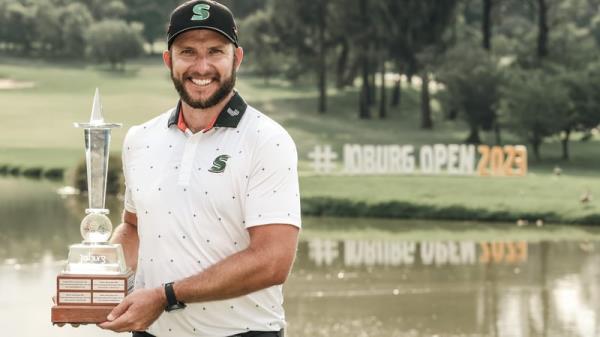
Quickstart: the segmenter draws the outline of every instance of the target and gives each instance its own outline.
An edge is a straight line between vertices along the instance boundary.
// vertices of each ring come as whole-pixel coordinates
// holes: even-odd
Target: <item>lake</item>
[[[293,271],[284,287],[289,337],[338,336],[376,337],[412,336],[600,336],[600,230],[595,228],[533,225],[460,223],[395,220],[317,218],[305,218],[297,258]],[[50,325],[50,309],[56,276],[63,267],[69,244],[80,242],[79,225],[88,201],[80,196],[61,197],[55,192],[61,184],[13,178],[0,178],[0,314],[4,336],[117,336],[92,326],[58,328]],[[111,198],[108,202],[114,224],[118,223],[121,201]]]

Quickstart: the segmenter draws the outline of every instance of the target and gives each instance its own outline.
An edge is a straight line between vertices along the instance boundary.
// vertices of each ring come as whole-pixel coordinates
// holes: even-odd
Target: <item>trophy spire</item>
[[[109,148],[112,128],[120,127],[122,124],[112,123],[106,123],[102,115],[102,107],[100,97],[99,89],[96,87],[90,119],[89,123],[75,123],[76,127],[84,129],[86,156],[87,178],[89,208],[85,210],[88,215],[83,220],[81,226],[81,232],[85,242],[106,242],[110,236],[112,229],[112,225],[109,220],[105,215],[108,211],[105,206],[109,153]]]
[[[102,115],[102,108],[99,89],[97,87],[94,96],[92,110],[90,119],[90,123],[91,125],[95,125],[104,124],[104,119]]]

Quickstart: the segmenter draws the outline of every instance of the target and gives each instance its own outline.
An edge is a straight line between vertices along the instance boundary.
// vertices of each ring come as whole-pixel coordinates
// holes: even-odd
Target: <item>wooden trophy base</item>
[[[57,276],[57,283],[56,304],[51,309],[51,320],[53,324],[71,323],[75,324],[98,323],[105,322],[109,313],[133,290],[134,272],[130,270],[122,274],[114,275],[102,275],[72,274],[62,273]]]
[[[51,320],[53,324],[60,324],[64,323],[79,324],[98,323],[105,322],[109,313],[111,312],[115,305],[109,306],[74,306],[56,305],[51,308]]]

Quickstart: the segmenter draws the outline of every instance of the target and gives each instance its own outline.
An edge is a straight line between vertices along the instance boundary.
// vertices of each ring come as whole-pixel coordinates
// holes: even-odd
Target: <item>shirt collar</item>
[[[247,108],[247,104],[237,91],[236,91],[230,100],[209,126],[204,130],[205,132],[215,127],[224,127],[235,128],[237,127]],[[168,127],[175,125],[183,131],[185,131],[186,126],[181,113],[181,101],[179,101],[176,107],[171,114],[168,120]]]

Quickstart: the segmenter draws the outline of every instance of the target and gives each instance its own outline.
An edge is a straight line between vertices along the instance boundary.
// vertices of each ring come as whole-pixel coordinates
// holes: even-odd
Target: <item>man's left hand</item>
[[[162,288],[155,288],[153,289],[141,289],[137,290],[125,297],[123,301],[111,311],[107,318],[106,322],[98,324],[99,328],[111,330],[116,332],[145,331],[162,313],[166,305],[166,298]]]

